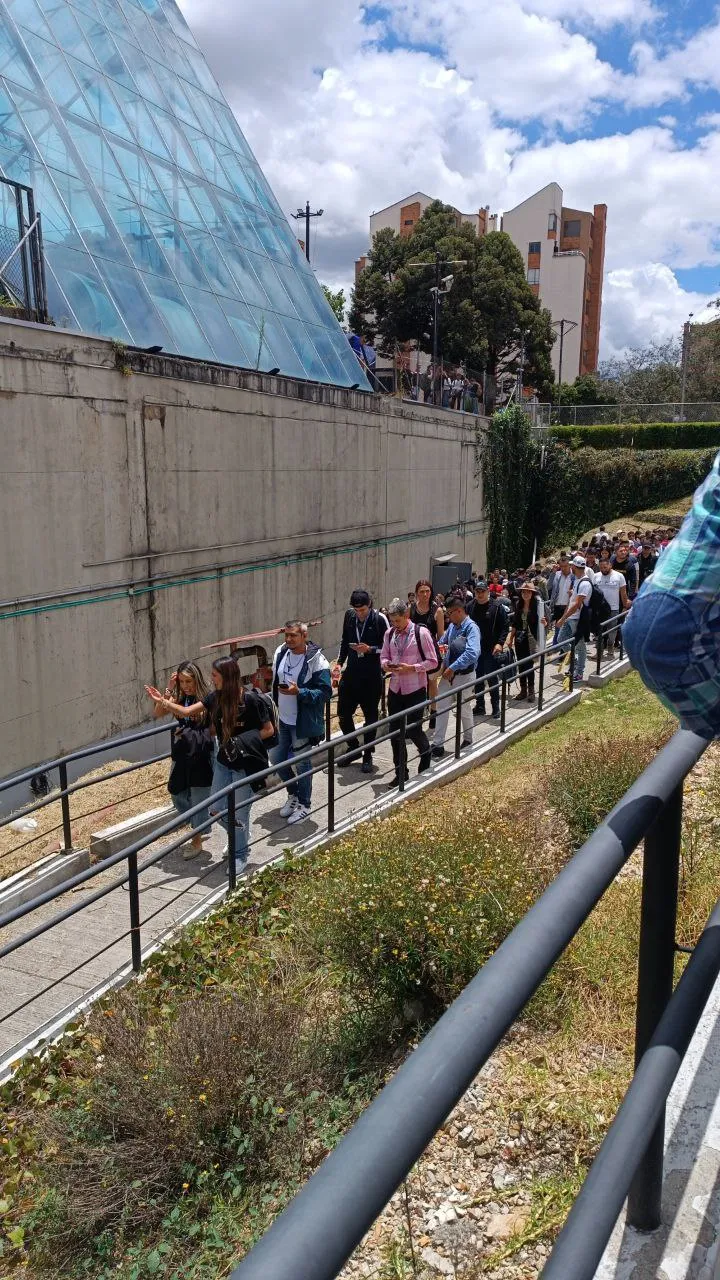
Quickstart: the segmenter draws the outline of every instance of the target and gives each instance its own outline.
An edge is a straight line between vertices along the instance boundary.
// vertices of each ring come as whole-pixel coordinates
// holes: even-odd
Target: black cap
[[[475,583],[474,591],[488,591],[488,583],[483,579],[478,579]]]

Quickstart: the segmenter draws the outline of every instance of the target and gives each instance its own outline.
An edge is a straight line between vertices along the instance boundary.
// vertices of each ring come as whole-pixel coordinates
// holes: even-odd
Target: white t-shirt
[[[613,612],[620,612],[620,589],[625,586],[625,577],[616,570],[611,570],[607,575],[599,571],[595,576],[594,582],[605,598]]]
[[[288,650],[278,666],[278,685],[297,683],[297,678],[306,658],[306,654],[295,655]],[[298,700],[296,695],[288,695],[279,690],[278,695],[278,707],[279,719],[286,724],[293,725],[297,724]]]
[[[589,605],[592,594],[592,584],[586,576],[580,579],[575,579],[574,586],[573,595],[582,596],[584,605]],[[576,615],[579,617],[579,610]]]
[[[559,570],[559,584],[555,603],[559,606],[565,607],[569,600],[573,585],[573,576],[572,570],[567,575],[563,575]]]

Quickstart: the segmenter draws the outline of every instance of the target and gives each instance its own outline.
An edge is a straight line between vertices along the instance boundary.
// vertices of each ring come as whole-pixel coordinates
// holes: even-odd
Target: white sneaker
[[[288,824],[291,825],[304,821],[310,816],[310,810],[298,802],[288,820]]]
[[[282,818],[290,818],[298,806],[299,802],[296,796],[290,795],[279,811],[279,816]]]

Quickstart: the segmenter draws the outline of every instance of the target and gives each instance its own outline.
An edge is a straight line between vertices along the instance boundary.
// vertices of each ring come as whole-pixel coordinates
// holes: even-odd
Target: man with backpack
[[[384,638],[389,626],[386,616],[373,608],[371,597],[367,591],[358,589],[351,593],[349,610],[345,615],[338,659],[332,674],[335,682],[339,680],[338,697],[338,718],[343,735],[352,734],[355,728],[354,715],[359,705],[362,711],[366,731],[363,736],[362,772],[368,774],[372,772],[373,745],[377,732],[376,726],[382,693],[382,675],[380,659]],[[338,766],[342,767],[356,763],[361,759],[356,737],[347,743],[346,752],[338,762]]]
[[[475,582],[474,600],[468,611],[468,616],[478,627],[481,639],[480,654],[477,662],[476,673],[478,677],[487,676],[492,678],[477,684],[474,714],[485,715],[485,684],[489,687],[492,719],[500,720],[500,685],[498,673],[502,665],[501,655],[509,632],[510,622],[508,613],[498,601],[491,598],[487,581],[480,579]]]
[[[476,680],[476,669],[481,650],[481,640],[478,625],[465,613],[465,599],[459,595],[446,598],[445,609],[449,625],[440,643],[443,656],[439,689],[436,725],[432,741],[432,757],[439,758],[445,754],[445,741],[450,714],[455,705],[455,699],[448,696],[451,690],[458,690],[470,685],[470,693],[461,699],[462,747],[471,746],[473,741],[473,690]]]
[[[612,651],[614,647],[617,634],[617,627],[606,627],[604,631],[600,631],[601,624],[619,616],[621,610],[626,611],[630,606],[624,575],[613,568],[609,558],[605,558],[600,561],[599,572],[595,574],[594,581],[593,605],[596,592],[600,593],[606,606],[604,610],[597,610],[593,619],[593,631],[597,636],[598,645]]]
[[[574,556],[570,563],[573,577],[568,603],[557,624],[558,630],[558,643],[569,643],[575,638],[575,668],[573,678],[575,682],[583,681],[587,652],[587,641],[590,637],[590,608],[593,590],[593,585],[586,576],[586,562],[580,554]]]
[[[332,695],[330,667],[321,650],[307,638],[307,624],[293,619],[284,625],[285,641],[276,651],[273,660],[272,696],[278,707],[278,744],[270,754],[272,765],[281,764],[277,771],[279,776],[287,785],[288,799],[279,812],[292,825],[309,818],[312,792],[312,761],[302,761],[294,769],[285,763],[323,740],[325,731],[325,707]]]
[[[388,712],[390,716],[407,709],[405,738],[415,744],[420,757],[418,773],[422,773],[431,767],[431,750],[429,741],[422,727],[423,706],[428,696],[428,672],[436,670],[437,656],[430,631],[421,625],[411,623],[407,603],[399,598],[394,598],[388,608],[390,627],[385,633],[381,655],[381,667],[391,675],[388,697]],[[407,749],[400,744],[400,722],[393,722],[391,744],[396,773],[388,785],[394,787],[408,778]]]

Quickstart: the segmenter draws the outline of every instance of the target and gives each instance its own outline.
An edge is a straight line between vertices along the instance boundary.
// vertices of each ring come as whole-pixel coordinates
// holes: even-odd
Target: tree
[[[487,373],[488,410],[494,407],[496,380],[499,373],[516,374],[523,338],[525,349],[525,382],[545,394],[553,380],[550,358],[553,339],[549,313],[542,308],[527,283],[523,259],[508,235],[497,231],[478,238],[470,225],[459,223],[455,211],[437,200],[428,206],[408,238],[385,228],[375,236],[366,267],[353,290],[350,315],[351,326],[359,331],[371,324],[381,350],[392,351],[401,343],[413,342],[427,354],[433,353],[434,287],[438,258],[441,278],[448,279],[449,291],[442,297],[438,329],[438,349],[445,364],[462,364],[468,376],[478,378]]]
[[[623,355],[602,363],[599,370],[599,384],[604,391],[615,396],[619,404],[660,404],[679,400],[681,392],[681,364],[682,346],[679,337],[661,343],[654,341],[647,347],[630,349]]]
[[[346,300],[344,290],[340,289],[334,293],[327,285],[323,284],[321,286],[328,302],[336,316],[339,323],[343,324],[345,319]]]
[[[617,397],[610,392],[605,384],[599,382],[597,376],[592,374],[578,375],[573,384],[563,383],[555,387],[553,394],[553,403],[561,405],[609,405],[617,403]]]

